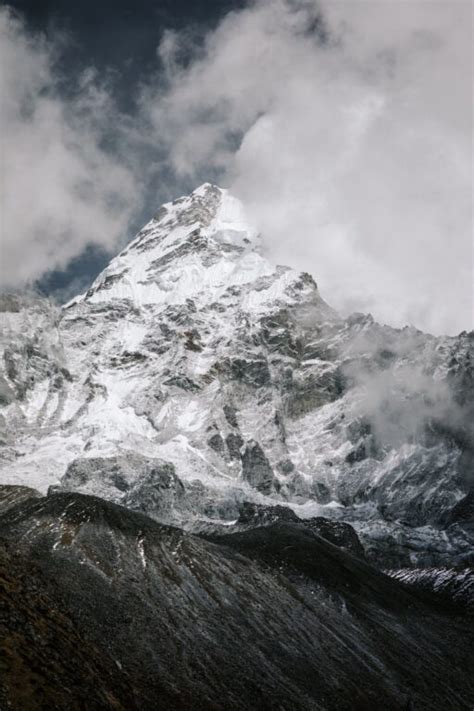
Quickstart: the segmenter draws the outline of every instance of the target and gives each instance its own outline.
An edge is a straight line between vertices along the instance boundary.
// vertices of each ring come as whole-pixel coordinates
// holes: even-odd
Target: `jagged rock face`
[[[473,525],[451,513],[473,489],[474,438],[471,427],[474,420],[473,333],[437,339],[411,328],[398,330],[376,324],[370,316],[355,314],[343,320],[323,300],[312,277],[271,263],[264,257],[265,245],[246,219],[241,205],[225,191],[206,184],[189,196],[165,205],[84,294],[60,310],[42,301],[5,300],[1,304],[3,371],[0,383],[0,424],[3,446],[1,482],[33,486],[44,492],[51,485],[92,493],[141,508],[163,520],[236,520],[242,501],[271,505],[289,505],[301,517],[321,516],[352,523],[371,557],[383,565],[447,565],[472,561]],[[140,457],[174,467],[169,484],[153,480]],[[77,461],[88,460],[86,481],[71,475]],[[120,473],[103,469],[106,458],[120,463]]]
[[[275,478],[270,464],[261,447],[258,442],[250,441],[246,446],[242,456],[242,473],[243,479],[249,483],[252,487],[265,494],[270,494],[279,489],[279,483]]]
[[[296,522],[301,521],[291,509],[285,506],[275,505],[277,506],[265,506],[248,502],[244,502],[240,508],[239,513],[239,517],[236,523],[244,526],[255,527],[266,525],[279,521],[285,521]]]
[[[59,487],[52,487],[52,490],[75,491],[81,490],[85,493],[97,493],[99,486],[103,489],[105,496],[111,500],[129,507],[146,512],[150,511],[161,519],[172,519],[177,511],[182,510],[185,491],[183,484],[176,475],[172,464],[159,460],[151,459],[133,453],[127,455],[105,458],[81,458],[73,461],[68,467]]]
[[[69,492],[24,500],[21,492],[17,504],[0,517],[0,536],[17,562],[0,580],[0,596],[6,594],[11,615],[18,623],[13,648],[5,635],[0,640],[0,649],[13,649],[17,656],[8,655],[0,681],[0,698],[14,711],[29,708],[14,685],[17,658],[26,660],[29,682],[32,663],[42,690],[41,700],[47,708],[185,709],[246,710],[251,708],[342,711],[413,708],[470,708],[474,702],[473,678],[466,665],[473,643],[472,623],[461,616],[455,604],[427,592],[421,595],[325,540],[296,521],[278,520],[268,525],[218,537],[211,542],[157,522],[143,515],[94,497]],[[64,689],[70,689],[71,703],[64,704]],[[27,633],[35,632],[33,644]]]

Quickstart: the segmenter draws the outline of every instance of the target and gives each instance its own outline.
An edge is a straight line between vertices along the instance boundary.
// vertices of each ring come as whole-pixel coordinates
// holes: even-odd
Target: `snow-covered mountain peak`
[[[474,340],[470,334],[438,339],[409,329],[390,329],[359,313],[343,320],[322,300],[312,276],[273,264],[264,256],[258,235],[240,202],[227,191],[206,183],[189,195],[166,204],[102,273],[87,292],[60,310],[4,302],[1,321],[9,327],[2,342],[4,367],[0,379],[0,435],[4,443],[1,465],[3,483],[25,484],[45,491],[50,484],[102,496],[190,526],[194,520],[232,521],[238,517],[240,501],[287,503],[303,516],[322,514],[351,521],[371,541],[383,540],[393,559],[384,558],[385,567],[418,562],[427,541],[434,554],[429,564],[443,562],[453,549],[462,561],[473,547],[460,521],[469,508],[469,475],[474,459],[474,437],[466,423],[472,422]],[[437,528],[451,523],[449,533]]]
[[[148,306],[163,309],[172,304],[182,304],[191,299],[201,307],[233,297],[244,310],[265,311],[276,302],[292,303],[308,296],[319,299],[315,282],[288,268],[275,265],[263,256],[260,235],[246,215],[242,203],[227,191],[206,182],[189,195],[163,205],[132,241],[107,267],[96,279],[89,290],[69,303],[68,307],[82,302],[99,303],[125,300],[137,307]]]
[[[215,242],[224,242],[241,246],[244,239],[247,245],[257,237],[256,231],[245,216],[243,205],[227,191],[206,182],[189,195],[180,197],[171,202],[163,204],[151,220],[143,228],[134,239],[119,256],[144,252],[150,252],[154,258],[156,249],[163,254],[172,254],[172,250],[186,243],[192,246],[195,251],[201,250]]]

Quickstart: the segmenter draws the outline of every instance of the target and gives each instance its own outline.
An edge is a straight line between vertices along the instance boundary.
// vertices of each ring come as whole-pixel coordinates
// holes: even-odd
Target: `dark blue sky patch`
[[[66,79],[75,75],[86,66],[93,66],[100,72],[107,72],[109,82],[114,83],[115,97],[122,111],[133,111],[136,84],[159,69],[159,60],[156,50],[163,32],[168,29],[179,30],[188,29],[196,43],[230,11],[249,4],[243,0],[170,0],[123,0],[98,2],[94,0],[79,0],[75,3],[68,0],[13,0],[7,4],[23,14],[29,27],[41,31],[54,38],[62,31],[68,35],[59,60]]]
[[[64,270],[54,270],[45,274],[35,285],[35,289],[45,295],[50,295],[59,303],[65,303],[74,296],[86,290],[94,279],[105,267],[114,255],[95,245],[89,245],[78,257],[74,258]]]

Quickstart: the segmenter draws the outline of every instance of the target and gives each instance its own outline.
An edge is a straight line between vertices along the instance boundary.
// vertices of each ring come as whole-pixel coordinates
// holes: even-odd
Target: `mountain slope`
[[[399,330],[376,324],[371,317],[358,314],[342,319],[323,301],[311,276],[272,264],[265,255],[265,244],[246,219],[241,204],[226,192],[206,183],[189,196],[163,206],[126,249],[115,258],[86,293],[59,310],[42,301],[2,300],[4,374],[0,384],[4,436],[1,482],[93,494],[191,529],[208,523],[233,525],[245,502],[289,505],[301,517],[320,515],[352,523],[360,535],[369,558],[384,567],[466,564],[473,562],[473,516],[460,515],[472,495],[474,450],[473,424],[473,334],[436,338],[411,328]]]
[[[429,595],[419,596],[348,552],[329,543],[299,522],[282,521],[244,532],[219,536],[212,543],[103,500],[71,492],[26,499],[20,491],[18,501],[0,517],[0,537],[21,560],[49,582],[49,600],[63,609],[69,618],[71,641],[102,654],[103,687],[121,671],[115,697],[103,708],[118,708],[125,697],[124,684],[128,682],[130,708],[205,709],[332,709],[352,711],[370,709],[470,709],[474,700],[471,666],[472,626],[451,607]],[[12,697],[11,660],[6,661],[7,675],[0,680],[0,689],[13,709],[26,709]],[[51,644],[40,631],[29,650],[36,652],[35,662],[41,678],[47,656],[37,654]],[[70,666],[56,671],[66,680],[76,671]],[[15,499],[15,492],[3,490],[0,495]],[[17,646],[23,655],[28,646],[20,641]]]

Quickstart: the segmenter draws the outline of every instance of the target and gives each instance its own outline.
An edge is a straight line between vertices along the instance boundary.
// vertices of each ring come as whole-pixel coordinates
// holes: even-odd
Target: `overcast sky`
[[[103,2],[53,0],[0,5],[1,79],[1,238],[2,282],[11,289],[38,281],[64,298],[83,288],[107,260],[155,210],[161,201],[188,191],[204,180],[217,181],[241,197],[263,234],[271,258],[312,272],[326,300],[342,312],[371,311],[377,319],[396,325],[410,323],[434,333],[453,333],[472,328],[472,3],[468,0],[262,0],[254,2]]]

